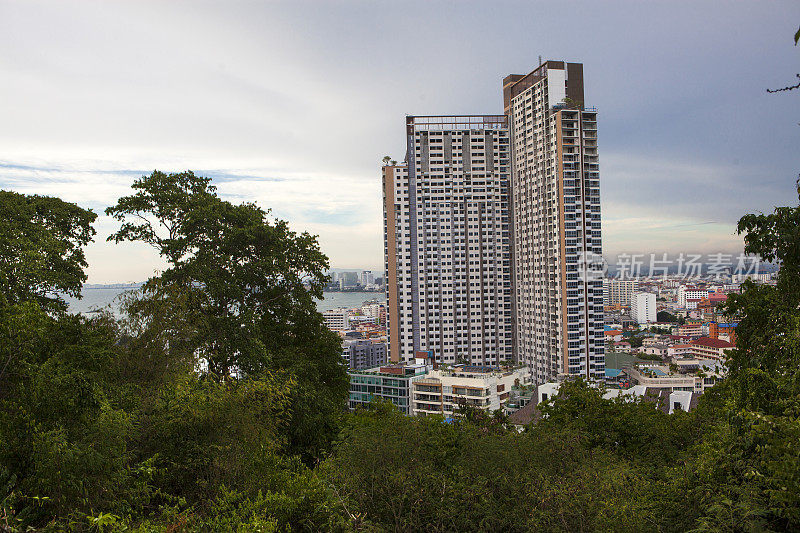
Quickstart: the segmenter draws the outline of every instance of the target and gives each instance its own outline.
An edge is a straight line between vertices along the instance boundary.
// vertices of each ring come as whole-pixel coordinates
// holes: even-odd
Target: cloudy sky
[[[510,73],[526,73],[538,64],[538,56],[584,63],[587,104],[598,106],[604,246],[607,257],[623,252],[739,251],[742,243],[733,230],[740,214],[794,202],[793,185],[800,166],[800,91],[768,95],[764,88],[791,84],[800,68],[800,50],[791,39],[800,24],[800,3],[793,1],[600,2],[335,0],[314,2],[18,1],[0,1],[0,189],[59,196],[99,212],[127,192],[133,179],[154,169],[173,171],[189,169],[214,177],[222,196],[233,201],[255,201],[298,229],[317,233],[335,268],[380,268],[383,261],[379,161],[386,154],[403,159],[405,114],[502,113],[501,78]],[[103,242],[115,224],[101,216],[97,241],[88,249],[90,283],[143,280],[160,266],[150,249]]]

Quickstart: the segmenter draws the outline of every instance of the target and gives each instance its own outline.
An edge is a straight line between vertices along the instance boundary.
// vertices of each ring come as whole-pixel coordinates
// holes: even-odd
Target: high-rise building
[[[603,298],[598,154],[597,149],[597,112],[584,106],[583,64],[548,60],[527,75],[509,75],[503,81],[504,105],[510,131],[512,162],[512,192],[515,313],[515,350],[518,358],[529,365],[537,384],[567,376],[604,377]]]
[[[383,166],[385,264],[387,276],[386,284],[391,361],[412,361],[419,351],[432,353],[435,360],[442,362],[463,361],[486,365],[513,358],[509,200],[509,136],[504,115],[486,116],[409,116],[406,121],[407,153],[405,164]]]
[[[369,285],[374,284],[375,280],[374,274],[370,270],[366,270],[361,272],[360,281],[362,286],[365,286]]]
[[[657,321],[656,296],[654,293],[642,292],[636,292],[630,300],[630,312],[631,318],[639,324],[653,323]]]

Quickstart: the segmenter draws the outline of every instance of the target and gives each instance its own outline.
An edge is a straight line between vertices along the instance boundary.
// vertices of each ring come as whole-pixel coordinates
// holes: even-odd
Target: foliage
[[[668,322],[673,323],[677,322],[677,317],[674,315],[666,311],[659,311],[657,314],[657,322]]]
[[[128,302],[128,312],[135,317],[134,324],[154,343],[140,346],[144,351],[162,352],[167,339],[171,350],[161,358],[169,364],[192,362],[192,357],[213,378],[224,380],[234,377],[258,376],[268,371],[289,370],[299,384],[293,390],[293,420],[290,426],[292,448],[310,462],[319,456],[336,431],[336,419],[349,384],[340,355],[340,340],[325,327],[313,298],[321,298],[329,264],[313,235],[292,233],[285,221],[269,221],[266,212],[253,204],[234,205],[219,198],[209,179],[189,173],[166,174],[157,171],[134,182],[135,194],[122,198],[105,212],[122,222],[120,229],[108,238],[115,241],[141,241],[154,247],[168,263],[170,268],[149,280],[136,300]]]
[[[92,212],[53,197],[23,195],[13,192],[0,190],[0,300],[13,304],[32,300],[49,310],[61,311],[67,308],[57,292],[77,296],[86,277],[83,269],[87,266],[82,247],[91,241],[95,232],[91,225],[97,216]]]
[[[788,530],[800,528],[800,207],[777,207],[772,214],[751,214],[740,218],[738,231],[745,234],[745,253],[760,255],[763,259],[781,263],[776,287],[746,282],[742,294],[730,295],[724,306],[724,312],[738,320],[736,349],[729,351],[727,362],[729,373],[725,386],[724,421],[704,444],[698,459],[698,471],[710,481],[705,495],[706,509],[703,525],[724,523],[752,529]],[[717,461],[718,457],[726,457],[726,461]]]

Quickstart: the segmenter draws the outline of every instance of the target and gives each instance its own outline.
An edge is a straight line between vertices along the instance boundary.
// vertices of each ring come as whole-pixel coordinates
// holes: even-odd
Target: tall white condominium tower
[[[583,107],[583,64],[547,61],[527,75],[509,75],[503,80],[505,113],[508,118],[512,151],[513,241],[516,327],[515,344],[517,357],[530,366],[535,382],[540,383],[569,376],[604,377],[603,300],[599,184],[596,110]]]
[[[493,365],[502,360],[513,358],[511,264],[509,217],[509,182],[510,178],[509,139],[505,115],[487,116],[407,116],[407,152],[405,164],[383,166],[385,258],[387,277],[387,298],[391,361],[413,360],[417,352],[431,352],[437,362],[463,361],[483,365]]]

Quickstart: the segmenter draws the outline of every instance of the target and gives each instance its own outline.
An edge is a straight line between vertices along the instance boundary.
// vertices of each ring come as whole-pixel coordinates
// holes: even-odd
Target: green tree
[[[677,318],[672,314],[666,311],[659,311],[657,314],[657,322],[668,322],[672,323],[677,322]]]
[[[157,171],[134,182],[135,194],[122,198],[105,212],[122,222],[120,229],[108,238],[114,241],[140,241],[152,245],[168,263],[170,267],[147,282],[141,294],[144,303],[129,308],[145,314],[138,322],[152,331],[147,337],[157,340],[156,350],[163,350],[164,340],[178,334],[179,360],[191,353],[210,376],[220,380],[241,379],[276,370],[289,370],[299,382],[293,393],[290,447],[310,460],[321,452],[336,432],[335,422],[343,406],[349,381],[340,356],[340,339],[326,328],[314,300],[321,297],[329,265],[314,236],[292,232],[285,221],[268,219],[268,213],[253,204],[234,205],[219,198],[209,179],[187,172],[169,175]],[[158,310],[160,306],[172,307],[177,299],[188,314],[181,317],[181,327],[151,319],[156,316],[177,318],[174,313]]]
[[[697,470],[704,482],[698,487],[704,503],[701,524],[703,529],[797,530],[800,526],[800,381],[800,207],[779,207],[771,214],[749,214],[740,219],[737,230],[745,236],[745,252],[759,255],[767,261],[776,261],[781,265],[776,287],[745,282],[741,295],[730,295],[724,306],[724,313],[738,320],[736,348],[728,352],[728,377],[719,387],[725,401],[720,410],[720,422],[704,441],[699,453]]]
[[[83,247],[92,240],[95,231],[91,225],[97,216],[93,212],[53,197],[23,195],[10,191],[0,191],[0,300],[11,304],[26,301],[34,302],[50,311],[62,311],[66,309],[66,305],[58,292],[77,297],[86,278],[84,271],[86,263]]]

